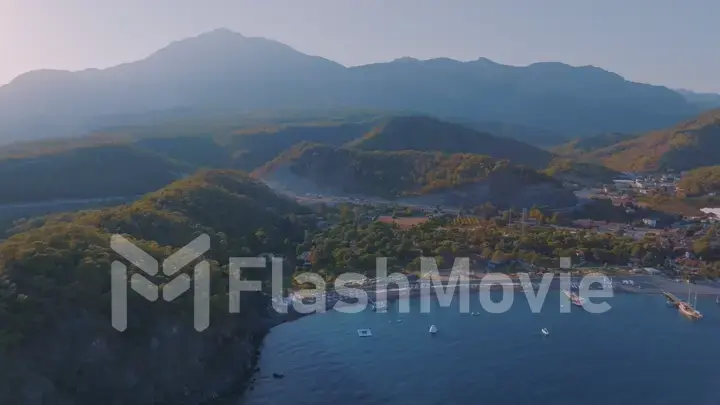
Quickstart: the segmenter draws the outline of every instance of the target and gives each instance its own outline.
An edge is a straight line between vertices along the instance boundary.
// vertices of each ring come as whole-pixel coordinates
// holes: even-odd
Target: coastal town
[[[376,223],[388,226],[402,238],[414,239],[408,235],[415,229],[435,224],[432,232],[457,232],[463,236],[500,232],[498,241],[506,246],[500,249],[488,247],[488,241],[466,246],[454,241],[454,252],[435,249],[432,256],[438,259],[440,271],[448,271],[460,251],[466,253],[471,263],[471,280],[496,272],[506,273],[516,281],[518,273],[527,273],[536,279],[549,272],[558,274],[569,271],[576,276],[597,272],[609,275],[615,291],[641,293],[662,293],[687,294],[689,284],[693,293],[710,296],[720,296],[720,283],[713,281],[717,275],[716,255],[720,252],[720,236],[717,232],[718,217],[712,207],[703,207],[694,215],[659,210],[651,204],[653,198],[674,198],[684,191],[677,185],[683,174],[664,173],[653,175],[627,173],[610,183],[593,188],[583,188],[575,183],[564,186],[574,188],[578,201],[575,206],[557,210],[549,210],[539,207],[498,209],[490,204],[477,207],[418,206],[367,198],[326,196],[317,194],[296,195],[297,200],[312,207],[322,207],[317,223],[322,237],[310,237],[305,249],[299,246],[296,271],[320,270],[328,264],[321,256],[329,253],[318,243],[327,243],[326,237],[349,221],[357,227],[369,227]],[[557,234],[617,241],[614,249],[578,247],[561,251],[571,260],[570,268],[562,269],[558,255],[539,255],[526,252],[521,241],[529,235],[552,235]],[[423,287],[423,276],[412,263],[395,265],[393,269],[409,275],[413,289]],[[365,253],[351,237],[346,248],[358,255]],[[370,270],[365,286],[370,287],[375,281]],[[357,270],[357,264],[345,262],[348,270]],[[620,253],[619,243],[630,250],[629,254]],[[340,299],[336,292],[330,295],[331,301]],[[422,249],[422,243],[414,242],[415,248]]]

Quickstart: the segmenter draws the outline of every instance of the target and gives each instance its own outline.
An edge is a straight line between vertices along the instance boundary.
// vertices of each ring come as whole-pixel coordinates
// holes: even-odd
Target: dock
[[[673,294],[663,290],[662,293],[664,295],[670,305],[671,304],[677,307],[679,304],[683,302],[682,300]]]

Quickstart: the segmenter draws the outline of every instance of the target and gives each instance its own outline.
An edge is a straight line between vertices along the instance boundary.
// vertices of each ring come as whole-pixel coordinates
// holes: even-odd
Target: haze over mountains
[[[690,102],[695,104],[704,109],[720,108],[720,94],[714,93],[700,93],[687,90],[683,89],[676,90]]]
[[[76,72],[41,70],[22,75],[0,89],[0,142],[81,134],[109,123],[118,123],[118,117],[166,113],[174,109],[199,115],[223,112],[244,112],[286,109],[368,108],[413,111],[443,117],[514,124],[572,136],[609,132],[635,132],[661,128],[696,115],[702,108],[677,92],[664,87],[626,81],[619,75],[592,66],[574,67],[560,63],[538,63],[523,67],[507,66],[482,58],[467,63],[443,58],[422,61],[410,58],[349,68],[321,57],[306,55],[278,42],[261,38],[248,38],[224,28],[173,43],[142,60],[101,70],[92,69]]]
[[[484,155],[413,150],[367,150],[352,148],[337,148],[321,145],[303,144],[291,149],[261,168],[253,172],[253,176],[267,182],[271,187],[296,193],[311,192],[334,195],[350,195],[403,201],[427,205],[476,206],[489,202],[502,207],[534,205],[557,207],[573,206],[577,200],[571,191],[562,187],[561,182],[527,167],[511,165],[507,160],[500,160]]]
[[[137,132],[108,133],[89,138],[80,137],[57,143],[43,141],[22,145],[13,145],[0,149],[0,181],[4,191],[0,203],[26,203],[58,199],[72,199],[132,196],[152,191],[200,168],[217,168],[253,171],[300,144],[308,142],[339,148],[350,148],[360,151],[401,151],[410,150],[435,153],[470,153],[504,160],[538,170],[545,168],[555,156],[550,152],[519,141],[476,131],[457,124],[441,121],[425,116],[393,116],[357,122],[348,121],[269,126],[241,130],[233,129],[207,134],[213,127],[206,127],[193,136],[175,135],[173,127],[169,131],[160,126],[143,127]]]

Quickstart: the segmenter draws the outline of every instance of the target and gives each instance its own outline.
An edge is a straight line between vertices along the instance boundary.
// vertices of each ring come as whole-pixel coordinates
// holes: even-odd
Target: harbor
[[[434,297],[439,293],[449,293],[452,288],[448,286],[448,278],[440,280],[417,279],[400,287],[392,282],[388,283],[385,289],[379,289],[373,284],[367,284],[359,288],[351,288],[333,289],[323,292],[308,290],[294,292],[290,297],[281,299],[285,303],[300,302],[305,305],[320,305],[326,311],[354,306],[366,299],[367,307],[376,312],[387,312],[390,303],[402,297],[412,298],[427,294]],[[720,305],[720,283],[711,283],[698,285],[669,279],[661,276],[622,276],[618,277],[605,277],[591,285],[587,289],[611,288],[614,295],[655,295],[663,297],[667,303],[689,319],[698,320],[703,318],[702,312],[697,309],[698,297],[712,297]],[[498,279],[493,283],[479,279],[471,279],[463,283],[453,283],[456,295],[461,291],[466,290],[475,294],[484,291],[500,294],[507,291],[508,287],[515,293],[532,289],[536,294],[540,287],[540,278],[533,278],[524,282],[504,279],[504,283]],[[549,291],[561,291],[570,304],[577,307],[583,307],[589,299],[581,296],[582,277],[571,277],[566,287],[557,276],[550,282]]]

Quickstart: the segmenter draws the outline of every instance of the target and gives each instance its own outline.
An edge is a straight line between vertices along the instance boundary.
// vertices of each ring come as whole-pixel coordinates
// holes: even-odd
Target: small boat
[[[429,333],[432,334],[436,334],[438,330],[436,326],[435,325],[431,325],[429,329]]]
[[[358,329],[358,336],[363,337],[368,337],[372,336],[372,333],[370,329]]]
[[[276,379],[280,379],[284,378],[284,375],[280,373],[273,373],[273,377]]]
[[[563,291],[566,296],[571,302],[574,305],[582,307],[584,305],[585,301],[583,298],[573,292],[567,290],[563,290]]]
[[[541,331],[544,336],[548,336],[549,334],[549,332],[547,328],[542,328]]]
[[[471,315],[475,316],[479,316],[480,314],[480,312],[472,312]]]
[[[716,299],[716,304],[720,305],[720,296],[717,296]]]

